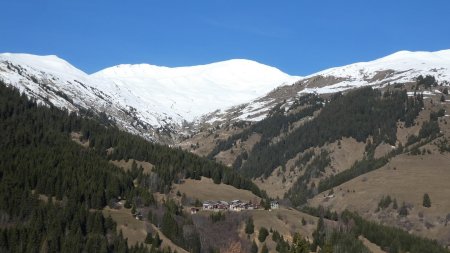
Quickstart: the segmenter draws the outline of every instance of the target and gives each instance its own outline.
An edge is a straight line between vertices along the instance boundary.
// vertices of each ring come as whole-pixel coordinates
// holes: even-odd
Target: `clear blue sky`
[[[254,0],[177,0],[132,0],[128,1],[106,0],[0,0],[1,22],[0,52],[20,52],[44,55],[55,54],[67,60],[79,68],[89,73],[120,63],[146,63],[168,66],[196,65],[235,58],[246,58],[277,67],[290,74],[305,75],[330,67],[378,58],[399,50],[421,50],[432,51],[450,48],[450,1],[446,0],[393,0],[389,1],[381,0],[329,0],[325,1],[311,0],[274,1]]]

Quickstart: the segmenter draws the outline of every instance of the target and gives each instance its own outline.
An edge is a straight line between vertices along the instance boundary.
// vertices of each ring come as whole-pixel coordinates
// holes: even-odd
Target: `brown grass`
[[[111,216],[111,217],[117,224],[117,231],[122,231],[124,238],[128,238],[128,243],[130,246],[134,245],[138,243],[144,243],[147,233],[145,222],[135,219],[132,215],[130,209],[121,208],[117,210],[107,207],[106,206],[102,212],[105,217]]]
[[[191,152],[200,156],[205,156],[209,154],[213,150],[216,145],[216,141],[225,140],[229,137],[235,134],[242,132],[244,129],[240,128],[229,126],[217,130],[211,131],[206,130],[200,132],[189,138],[176,145],[183,149]],[[199,148],[192,148],[191,145],[196,146],[198,142]]]
[[[180,184],[174,184],[174,192],[179,191],[194,199],[198,199],[202,201],[207,200],[221,200],[230,201],[236,199],[247,201],[255,201],[255,200],[259,202],[260,198],[255,195],[251,192],[247,190],[238,189],[232,186],[223,184],[214,184],[212,179],[202,177],[201,180],[186,179],[184,183]]]
[[[303,213],[293,209],[288,209],[281,207],[281,208],[268,211],[269,210],[257,210],[250,212],[253,217],[255,226],[255,231],[259,231],[260,227],[264,227],[269,230],[271,228],[279,232],[286,240],[292,241],[292,235],[297,232],[309,239],[312,239],[312,233],[316,228],[317,218]],[[303,217],[308,223],[304,226],[300,223]]]
[[[262,135],[258,134],[254,133],[254,134],[250,135],[248,139],[247,140],[243,142],[240,140],[236,141],[237,145],[228,150],[222,151],[218,154],[215,156],[215,160],[224,164],[227,166],[231,167],[238,155],[242,154],[245,151],[249,153],[250,153],[254,145],[260,141]]]
[[[111,217],[117,224],[117,231],[122,231],[123,235],[128,241],[129,246],[135,245],[139,243],[144,243],[147,233],[147,227],[149,226],[154,231],[158,232],[162,243],[161,247],[164,248],[169,247],[173,250],[180,252],[187,253],[187,251],[181,248],[176,245],[169,239],[155,226],[145,221],[136,220],[131,213],[131,209],[127,209],[123,208],[119,209],[112,209],[108,207],[105,207],[102,212],[105,217],[111,216]]]
[[[81,140],[81,136],[82,136],[80,132],[71,132],[70,136],[71,138],[71,140],[85,148],[88,148],[89,146],[89,140]]]
[[[434,153],[430,155],[417,156],[401,155],[392,159],[386,166],[351,180],[335,188],[335,197],[331,199],[325,199],[321,193],[309,202],[312,206],[324,205],[340,212],[346,209],[356,211],[367,218],[380,221],[389,225],[396,225],[416,234],[439,240],[446,244],[450,244],[450,229],[444,226],[443,220],[450,211],[450,189],[449,185],[450,177],[450,154],[442,154]],[[396,210],[386,212],[375,213],[379,200],[386,195],[396,198],[399,206],[404,202],[413,206],[407,219],[398,217]],[[427,193],[431,196],[432,208],[426,208],[422,206],[423,193]],[[427,229],[425,223],[431,224],[435,227]],[[419,218],[419,212],[423,213],[424,219]]]
[[[132,159],[127,160],[129,161],[121,160],[114,160],[108,161],[111,163],[116,166],[121,168],[127,171],[131,170],[132,165],[133,161],[135,161],[139,169],[139,166],[142,166],[144,174],[150,174],[154,166],[150,163],[148,162],[140,161]]]

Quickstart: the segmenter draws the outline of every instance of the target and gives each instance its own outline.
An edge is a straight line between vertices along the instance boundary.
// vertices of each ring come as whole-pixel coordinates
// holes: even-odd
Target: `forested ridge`
[[[318,116],[292,131],[280,141],[270,145],[256,144],[250,153],[246,162],[242,164],[241,172],[248,177],[268,176],[278,166],[284,165],[290,159],[309,148],[322,146],[327,143],[331,143],[345,137],[352,137],[361,142],[365,142],[369,136],[373,138],[372,145],[374,147],[383,142],[395,145],[396,138],[397,122],[404,121],[406,127],[411,126],[423,106],[423,96],[408,97],[405,90],[380,91],[367,87],[348,92],[344,95],[340,93],[334,94],[322,109]]]
[[[197,179],[203,176],[212,177],[216,183],[223,182],[242,188],[251,190],[258,195],[263,195],[250,180],[243,178],[226,167],[180,150],[151,143],[113,127],[102,124],[97,120],[80,117],[52,107],[40,106],[15,90],[0,83],[0,252],[160,252],[156,247],[150,249],[141,245],[129,247],[121,235],[116,233],[115,224],[110,218],[104,218],[99,210],[106,206],[110,200],[121,196],[129,201],[140,198],[146,206],[154,201],[150,190],[168,191],[171,183],[179,178],[186,177]],[[110,164],[108,160],[130,158],[149,162],[155,165],[153,175],[144,175],[141,170],[132,170],[127,172]],[[70,139],[73,132],[82,132],[82,141],[89,141],[89,147],[85,148]],[[42,196],[48,197],[48,203],[42,200]],[[138,186],[133,182],[138,177]]]
[[[282,106],[282,104],[279,104],[270,110],[267,118],[252,125],[248,128],[237,134],[230,136],[227,140],[219,141],[212,151],[207,156],[211,159],[220,152],[229,149],[235,144],[237,140],[246,141],[253,133],[257,133],[261,135],[261,139],[258,145],[268,145],[273,139],[282,133],[286,133],[289,129],[290,125],[295,122],[308,116],[312,116],[315,111],[319,110],[322,106],[323,99],[314,94],[308,94],[297,99],[289,108],[286,113],[285,110]],[[292,112],[301,107],[306,107],[297,112]],[[240,156],[238,159],[242,159]]]

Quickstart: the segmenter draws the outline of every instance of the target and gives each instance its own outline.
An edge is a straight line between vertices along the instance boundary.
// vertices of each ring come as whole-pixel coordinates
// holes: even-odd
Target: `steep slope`
[[[171,143],[181,134],[185,132],[185,125],[194,121],[203,114],[242,103],[263,95],[279,85],[296,81],[298,77],[292,77],[275,68],[247,60],[232,60],[199,66],[174,68],[152,66],[147,64],[135,65],[121,65],[103,70],[92,75],[88,75],[65,61],[55,56],[40,56],[24,54],[12,54],[6,53],[0,55],[0,80],[17,88],[22,92],[42,103],[51,104],[72,111],[91,111],[98,115],[105,113],[109,120],[113,121],[122,128],[150,139],[167,143]]]
[[[24,54],[11,54],[7,53],[0,55],[0,80],[8,85],[16,87],[22,92],[41,103],[55,106],[70,111],[80,112],[81,111],[90,111],[98,115],[104,112],[108,119],[115,122],[119,126],[127,131],[141,135],[149,139],[157,139],[155,131],[148,130],[153,122],[149,115],[143,115],[127,105],[121,104],[115,98],[114,94],[109,92],[113,88],[113,84],[104,80],[98,80],[93,78],[56,56],[39,56]],[[97,87],[103,87],[102,91]],[[154,118],[159,117],[157,113]]]

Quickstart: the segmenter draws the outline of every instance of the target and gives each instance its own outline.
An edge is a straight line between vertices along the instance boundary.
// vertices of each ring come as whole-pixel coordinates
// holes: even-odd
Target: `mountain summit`
[[[49,104],[72,111],[89,110],[97,114],[104,113],[119,126],[131,132],[140,134],[150,139],[161,140],[162,136],[182,131],[182,125],[192,122],[198,119],[204,114],[243,103],[264,95],[278,86],[295,82],[299,77],[290,76],[273,67],[267,66],[254,61],[238,59],[197,66],[172,68],[155,66],[147,64],[129,65],[125,64],[111,67],[90,75],[76,68],[64,60],[54,56],[40,56],[25,54],[16,54],[6,53],[0,55],[0,80],[17,88],[22,92],[42,103]]]
[[[246,102],[266,94],[277,86],[284,84],[291,84],[300,78],[290,76],[273,67],[261,64],[254,61],[238,59],[204,65],[172,68],[156,66],[147,64],[129,65],[119,65],[105,69],[93,74],[92,77],[112,81],[115,85],[115,93],[123,93],[127,91],[135,96],[134,100],[128,99],[128,103],[137,108],[150,107],[162,112],[170,108],[172,118],[180,118],[190,122],[205,114],[219,109],[223,109]]]

